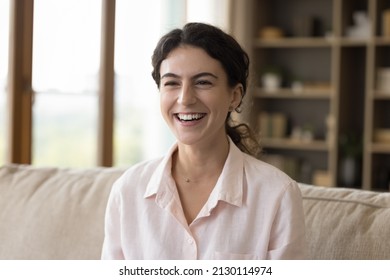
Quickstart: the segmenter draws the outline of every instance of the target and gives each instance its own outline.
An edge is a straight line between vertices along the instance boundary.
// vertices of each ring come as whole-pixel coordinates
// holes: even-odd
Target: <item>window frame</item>
[[[9,115],[8,150],[7,161],[12,163],[31,164],[32,120],[32,116],[33,94],[31,86],[32,72],[32,52],[33,10],[34,1],[24,0],[12,0],[10,3],[10,28],[9,57],[8,84],[7,88]]]
[[[34,101],[34,93],[32,87],[33,29],[34,7],[34,0],[11,0],[10,5],[10,28],[8,84],[7,92],[8,114],[8,138],[7,144],[9,148],[6,160],[7,163],[23,164],[32,164],[32,143],[33,117],[32,113]],[[102,166],[109,167],[113,165],[113,134],[114,112],[114,62],[115,0],[102,0],[101,42],[99,78],[99,89],[98,126],[97,165]]]

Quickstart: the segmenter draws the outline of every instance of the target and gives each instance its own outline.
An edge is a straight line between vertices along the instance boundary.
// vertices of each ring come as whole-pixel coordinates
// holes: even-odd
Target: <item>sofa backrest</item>
[[[104,235],[104,215],[109,192],[114,181],[122,174],[123,170],[108,168],[97,168],[85,170],[79,169],[39,168],[23,165],[7,165],[0,168],[0,259],[99,259]]]
[[[55,168],[40,168],[24,165],[7,165],[0,168],[0,259],[99,259],[104,235],[104,216],[106,205],[112,184],[125,170],[113,168],[73,169]],[[351,189],[329,188],[300,184],[305,214],[309,259],[390,259],[390,193],[379,193]]]
[[[352,260],[369,259],[390,259],[390,193],[383,193],[343,188],[330,188],[311,186],[300,184],[303,200],[306,222],[306,232],[309,255],[309,259],[348,259]]]

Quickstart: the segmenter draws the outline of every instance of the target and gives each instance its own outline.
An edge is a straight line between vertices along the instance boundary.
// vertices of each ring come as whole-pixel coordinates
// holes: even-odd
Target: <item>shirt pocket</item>
[[[217,260],[256,260],[260,258],[256,255],[250,254],[232,253],[226,252],[215,252],[214,255],[214,259]]]

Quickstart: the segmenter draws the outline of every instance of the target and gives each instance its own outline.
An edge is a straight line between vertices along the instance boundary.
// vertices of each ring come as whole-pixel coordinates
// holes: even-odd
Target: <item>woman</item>
[[[296,182],[280,171],[254,157],[258,150],[257,143],[246,125],[232,126],[230,116],[232,111],[238,111],[246,92],[249,60],[247,55],[233,38],[216,27],[199,23],[189,23],[182,29],[175,29],[161,38],[156,47],[152,59],[153,70],[152,75],[160,91],[160,104],[162,115],[178,141],[170,150],[165,157],[135,165],[126,172],[113,186],[106,213],[105,237],[102,255],[104,259],[304,259],[304,221],[301,197]]]

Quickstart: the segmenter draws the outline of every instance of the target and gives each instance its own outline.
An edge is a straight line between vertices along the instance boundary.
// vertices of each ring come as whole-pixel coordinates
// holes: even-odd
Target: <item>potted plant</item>
[[[265,90],[269,92],[274,92],[278,90],[281,87],[282,83],[282,72],[280,68],[276,66],[269,66],[264,69],[261,78],[262,85]]]

